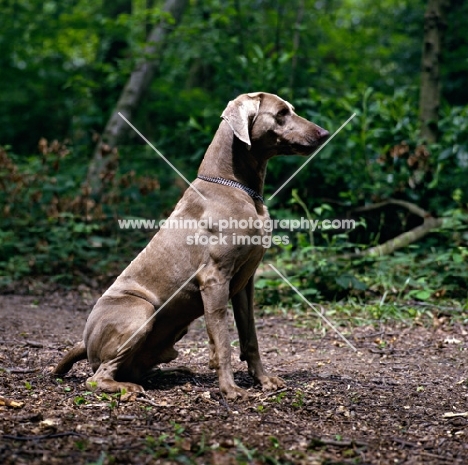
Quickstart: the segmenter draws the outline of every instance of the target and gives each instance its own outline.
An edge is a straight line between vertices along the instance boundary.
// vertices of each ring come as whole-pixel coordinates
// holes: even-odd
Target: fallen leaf
[[[49,429],[56,430],[59,423],[59,421],[55,419],[45,419],[42,421],[40,421],[39,426],[44,429]]]
[[[120,400],[122,402],[133,402],[135,401],[137,397],[137,393],[133,392],[126,392],[125,394],[121,395]]]
[[[0,406],[5,406],[15,408],[21,408],[25,405],[23,404],[25,403],[6,398],[0,396]]]
[[[191,443],[190,439],[186,438],[184,438],[181,443],[180,445],[183,450],[186,451],[190,451],[191,449]]]

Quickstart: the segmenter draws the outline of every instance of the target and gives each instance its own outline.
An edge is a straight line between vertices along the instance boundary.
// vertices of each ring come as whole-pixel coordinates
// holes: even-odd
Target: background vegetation
[[[101,175],[102,196],[94,196],[86,182],[95,146],[133,69],[144,58],[156,64],[156,73],[132,121],[189,178],[194,178],[201,159],[219,123],[219,117],[228,100],[241,93],[261,90],[278,94],[295,104],[297,112],[333,132],[355,111],[358,116],[268,206],[273,217],[356,218],[361,226],[351,232],[294,232],[289,246],[269,249],[267,259],[276,261],[312,300],[349,298],[380,302],[423,301],[437,303],[438,298],[466,300],[467,265],[468,145],[468,47],[464,21],[468,14],[468,1],[449,1],[441,58],[441,106],[437,141],[429,144],[421,138],[418,108],[426,1],[419,0],[288,0],[193,0],[187,4],[182,19],[153,56],[146,56],[145,41],[151,29],[161,21],[172,24],[160,1],[118,0],[112,2],[1,0],[0,22],[0,285],[5,290],[18,290],[17,283],[48,279],[64,285],[105,286],[145,244],[155,231],[120,231],[116,219],[130,217],[165,218],[186,187],[176,174],[133,132],[113,151],[103,153],[106,163]],[[424,220],[404,207],[389,203],[372,210],[361,209],[393,198],[412,203],[434,217],[444,218],[442,225],[409,246],[378,258],[361,252],[419,226]],[[292,296],[274,277],[263,271],[257,283],[261,304],[275,305]],[[265,193],[271,193],[301,164],[301,158],[277,158],[270,163]]]

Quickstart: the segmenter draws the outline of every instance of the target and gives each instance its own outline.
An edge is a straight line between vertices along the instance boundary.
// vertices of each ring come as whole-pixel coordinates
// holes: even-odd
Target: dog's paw
[[[143,393],[146,391],[145,390],[141,385],[133,383],[119,383],[120,385],[120,392],[135,393]]]
[[[98,390],[110,393],[143,393],[145,392],[144,388],[140,385],[134,383],[126,382],[120,382],[110,379],[103,379],[89,378],[86,383],[87,388],[93,391]]]
[[[273,391],[286,387],[286,386],[285,382],[279,377],[271,376],[264,375],[261,379],[258,380],[262,386],[262,390],[267,391]]]
[[[221,392],[226,400],[231,401],[237,401],[235,400],[246,401],[251,396],[248,392],[241,388],[236,385],[232,385],[234,386],[224,387],[226,388],[221,388]]]

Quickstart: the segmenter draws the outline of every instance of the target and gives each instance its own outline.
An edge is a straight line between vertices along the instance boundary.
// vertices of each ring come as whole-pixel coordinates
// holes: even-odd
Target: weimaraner
[[[142,252],[135,258],[97,302],[87,320],[82,340],[66,353],[53,372],[58,375],[66,373],[76,361],[88,358],[94,373],[86,385],[110,392],[144,392],[140,382],[160,364],[171,362],[178,354],[173,345],[186,334],[189,323],[204,314],[209,341],[209,367],[217,371],[221,393],[228,399],[244,398],[248,394],[236,385],[233,377],[227,313],[228,302],[231,298],[240,344],[240,360],[247,361],[249,374],[268,391],[285,386],[282,380],[265,372],[260,358],[253,313],[254,273],[266,250],[261,244],[239,245],[231,240],[234,234],[265,237],[271,234],[267,228],[254,226],[270,218],[262,197],[267,162],[272,156],[293,154],[308,155],[328,138],[329,132],[295,114],[293,106],[276,95],[260,92],[240,95],[223,111],[220,125],[198,171],[199,176],[177,204],[170,218],[196,220],[199,224],[189,229],[161,228]],[[188,236],[220,237],[218,221],[230,218],[251,220],[248,228],[238,231],[233,227],[221,232],[229,239],[225,242],[218,240],[189,245]]]

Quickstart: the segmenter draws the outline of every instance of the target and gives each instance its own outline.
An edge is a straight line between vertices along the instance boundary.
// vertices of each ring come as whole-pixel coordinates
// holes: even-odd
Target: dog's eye
[[[285,108],[281,110],[277,113],[277,117],[284,117],[288,115],[289,113],[289,109]]]

